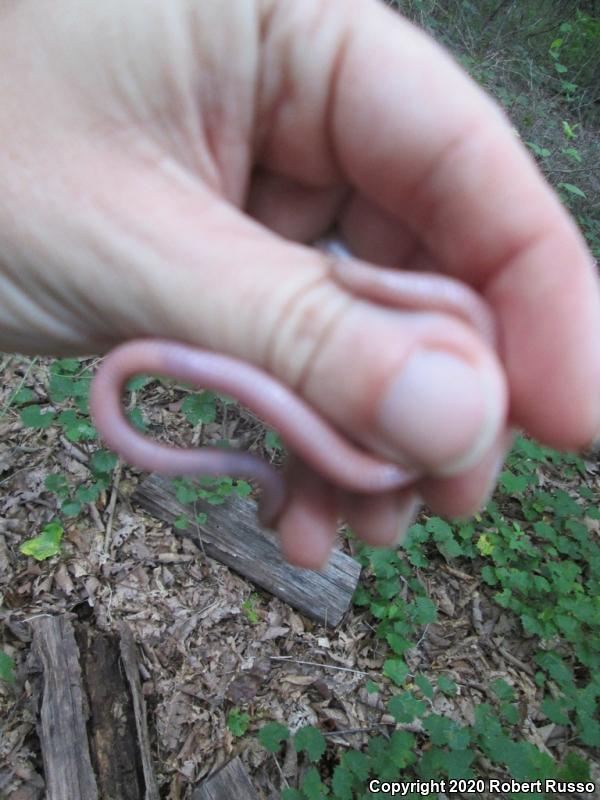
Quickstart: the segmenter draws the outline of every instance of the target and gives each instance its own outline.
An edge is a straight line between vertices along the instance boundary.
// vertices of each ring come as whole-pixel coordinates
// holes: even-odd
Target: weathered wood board
[[[204,781],[193,793],[192,800],[258,800],[258,796],[252,785],[240,759],[236,757],[229,762],[217,772]]]
[[[86,712],[78,650],[72,625],[64,616],[48,616],[44,615],[33,619],[30,623],[33,631],[32,654],[40,665],[42,676],[40,715],[37,727],[43,758],[47,800],[98,800],[98,790],[90,756],[86,727]]]
[[[36,690],[41,699],[38,733],[43,756],[47,800],[113,800],[158,800],[159,792],[152,768],[144,702],[131,632],[123,624],[119,636],[102,633],[88,626],[72,624],[65,616],[43,615],[32,620],[31,672],[38,675]]]
[[[206,554],[224,564],[321,624],[334,627],[340,623],[348,609],[359,578],[361,567],[354,559],[338,550],[334,550],[326,567],[321,571],[305,570],[290,566],[282,557],[275,537],[261,529],[256,517],[256,503],[233,495],[224,505],[212,506],[200,500],[194,506],[195,513],[206,512],[208,521],[196,528]],[[190,507],[179,502],[168,478],[151,476],[140,484],[132,499],[153,515],[171,525],[179,516],[190,516]],[[196,538],[191,524],[185,531],[173,530],[176,534]]]

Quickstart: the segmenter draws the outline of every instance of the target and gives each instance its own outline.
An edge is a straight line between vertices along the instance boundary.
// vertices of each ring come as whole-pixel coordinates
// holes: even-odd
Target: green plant
[[[52,557],[60,552],[60,545],[64,532],[62,526],[56,522],[51,522],[44,526],[40,535],[32,538],[22,543],[19,550],[25,555],[31,556],[39,561],[47,559]]]
[[[242,604],[242,610],[244,615],[249,622],[254,625],[259,622],[259,616],[257,610],[257,605],[260,601],[260,597],[256,593],[252,593],[249,598],[245,599]]]
[[[15,679],[14,669],[15,665],[13,659],[6,653],[0,650],[0,679],[11,684],[15,683],[16,677]]]
[[[245,734],[249,726],[250,718],[248,714],[241,712],[239,709],[235,708],[230,711],[227,720],[227,726],[231,733],[236,737],[240,737]]]
[[[536,683],[540,692],[540,710],[550,722],[569,728],[572,745],[596,748],[600,743],[600,612],[600,547],[587,531],[586,520],[600,519],[594,493],[583,481],[587,474],[584,463],[576,456],[558,453],[525,438],[518,438],[502,472],[496,497],[476,519],[452,525],[434,516],[411,527],[403,550],[375,549],[356,543],[357,557],[366,571],[366,578],[356,590],[354,603],[372,615],[376,637],[390,651],[382,670],[383,681],[388,680],[387,711],[400,726],[419,724],[423,732],[417,736],[406,730],[394,730],[389,737],[372,736],[365,752],[350,750],[341,754],[332,770],[324,766],[324,756],[332,750],[308,728],[293,739],[314,741],[314,749],[307,753],[314,766],[298,789],[287,789],[283,796],[295,800],[328,797],[338,800],[365,798],[368,779],[397,780],[400,771],[404,779],[480,778],[478,753],[515,780],[550,778],[585,781],[590,777],[590,765],[571,749],[558,762],[518,734],[521,722],[518,690],[500,677],[489,684],[494,700],[475,707],[475,724],[462,724],[431,709],[438,692],[452,699],[459,690],[454,679],[442,672],[433,683],[424,673],[412,673],[404,657],[436,617],[435,607],[417,574],[442,560],[481,575],[490,592],[490,597],[518,620],[525,635],[538,642]],[[275,754],[290,731],[276,723],[259,738]],[[570,491],[541,482],[541,472],[560,471],[562,481],[569,480],[574,488]],[[382,689],[370,679],[365,687],[373,692]],[[543,794],[532,792],[527,796],[541,798]]]

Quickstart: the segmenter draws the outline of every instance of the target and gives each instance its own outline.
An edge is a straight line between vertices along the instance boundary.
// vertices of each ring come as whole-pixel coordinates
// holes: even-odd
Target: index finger
[[[554,447],[579,447],[588,444],[600,431],[600,296],[594,263],[576,226],[519,141],[499,108],[432,40],[401,17],[376,3],[357,3],[338,61],[330,101],[331,141],[340,169],[350,184],[416,236],[446,272],[476,286],[489,301],[498,317],[502,358],[511,388],[511,421]]]

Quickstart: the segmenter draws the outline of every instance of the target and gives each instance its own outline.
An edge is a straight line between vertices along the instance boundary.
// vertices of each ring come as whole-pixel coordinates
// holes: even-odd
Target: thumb
[[[112,324],[111,335],[120,339],[143,335],[174,338],[248,360],[286,383],[343,431],[369,449],[408,466],[417,466],[431,474],[450,475],[475,465],[491,447],[505,421],[507,400],[503,373],[494,354],[464,322],[440,313],[391,309],[352,294],[335,280],[331,254],[280,239],[199,185],[165,186],[155,173],[144,180],[139,172],[119,198],[121,220],[135,243],[129,245],[127,263],[121,260],[119,280],[125,290],[106,302],[123,307],[122,325]]]

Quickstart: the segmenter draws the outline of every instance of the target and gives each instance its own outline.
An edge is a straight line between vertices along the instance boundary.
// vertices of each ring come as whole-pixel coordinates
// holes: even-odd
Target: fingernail
[[[449,476],[465,470],[479,461],[494,442],[504,418],[504,389],[501,379],[493,367],[485,364],[477,368],[459,356],[442,350],[420,348],[410,355],[400,374],[392,380],[378,408],[378,420],[380,432],[397,452],[398,457],[439,476]]]

